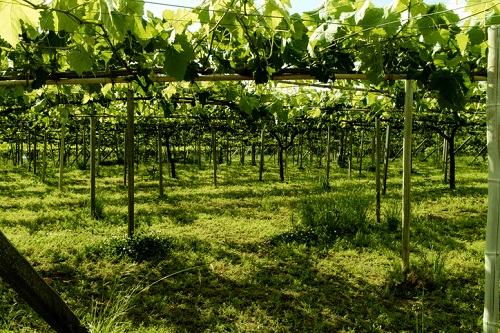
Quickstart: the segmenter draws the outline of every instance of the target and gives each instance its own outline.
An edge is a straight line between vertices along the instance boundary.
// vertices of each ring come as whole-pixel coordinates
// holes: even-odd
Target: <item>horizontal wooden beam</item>
[[[47,80],[44,85],[75,85],[106,84],[120,84],[129,83],[133,78],[130,76],[119,77],[73,78],[54,80]],[[195,79],[196,82],[212,82],[235,81],[251,81],[256,80],[250,76],[244,76],[236,74],[228,74],[226,75],[202,75]],[[270,79],[274,81],[288,80],[289,81],[308,80],[317,81],[316,78],[308,74],[284,74],[280,75],[273,75]],[[22,86],[26,87],[31,85],[34,80],[3,80],[0,76],[0,87],[5,87]],[[337,80],[367,80],[367,74],[356,74],[346,73],[348,74],[339,73],[331,77]],[[181,80],[166,76],[150,77],[152,82],[163,83],[178,82]],[[386,74],[384,79],[390,81],[405,80],[409,77],[405,74]],[[486,81],[486,76],[474,76],[473,81]]]

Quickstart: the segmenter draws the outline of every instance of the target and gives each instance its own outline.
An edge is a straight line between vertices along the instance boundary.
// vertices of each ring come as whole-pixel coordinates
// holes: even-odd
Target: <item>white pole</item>
[[[500,212],[499,208],[500,190],[500,147],[499,143],[500,121],[499,115],[500,111],[500,93],[498,89],[500,81],[500,77],[498,71],[500,67],[500,59],[499,55],[500,47],[500,26],[490,27],[488,34],[488,66],[487,89],[487,102],[486,106],[487,114],[487,140],[489,169],[488,176],[488,208],[485,253],[485,300],[483,322],[483,331],[487,333],[498,333],[499,309],[499,279],[500,267],[499,258],[500,246],[499,242],[500,238]]]
[[[411,210],[411,202],[410,198],[411,188],[411,148],[412,126],[413,91],[413,80],[407,80],[406,82],[404,120],[404,130],[403,153],[403,162],[402,211],[402,270],[404,274],[408,274],[410,267],[410,262],[409,258],[410,252],[410,232]]]

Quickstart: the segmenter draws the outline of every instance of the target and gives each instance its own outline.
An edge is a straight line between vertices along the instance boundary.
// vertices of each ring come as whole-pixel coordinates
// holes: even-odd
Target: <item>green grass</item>
[[[401,162],[391,164],[387,195],[383,197],[382,222],[377,225],[374,213],[374,175],[368,171],[346,180],[347,169],[333,168],[330,177],[330,188],[323,188],[324,171],[315,167],[300,169],[289,162],[285,183],[279,182],[277,169],[267,158],[263,183],[258,181],[258,168],[236,164],[219,166],[218,189],[211,184],[212,171],[208,163],[201,172],[197,166],[178,164],[178,179],[165,178],[165,195],[159,197],[157,184],[148,167],[142,165],[136,179],[136,240],[126,240],[127,226],[126,190],[121,167],[101,166],[101,176],[97,180],[99,219],[90,219],[88,171],[75,168],[66,172],[64,192],[57,190],[56,169],[48,173],[46,185],[22,167],[0,166],[0,228],[93,332],[421,332],[480,332],[483,301],[483,252],[487,205],[487,171],[484,165],[468,166],[465,159],[459,159],[456,190],[449,190],[442,182],[441,170],[415,160],[412,187],[411,273],[405,278],[401,273],[400,247]],[[0,332],[51,332],[48,327],[3,281],[0,285]],[[334,206],[338,220],[323,219],[330,208]]]

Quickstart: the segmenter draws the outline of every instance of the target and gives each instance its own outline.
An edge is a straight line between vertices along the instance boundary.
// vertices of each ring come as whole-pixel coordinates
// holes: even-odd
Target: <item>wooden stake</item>
[[[96,218],[96,119],[94,113],[92,113],[90,119],[90,214],[92,219]]]
[[[413,96],[413,81],[407,79],[405,89],[406,90],[405,97],[404,122],[403,160],[403,173],[402,196],[402,270],[405,275],[408,274],[410,267],[410,233],[411,211],[411,199],[410,195],[411,191],[411,152],[412,122]]]
[[[133,237],[135,231],[134,212],[135,214],[134,205],[134,159],[134,93],[130,86],[127,92],[127,118],[126,141],[126,159],[128,174],[128,236]]]
[[[500,208],[499,204],[500,200],[500,147],[499,143],[500,137],[500,77],[499,73],[500,63],[500,26],[489,27],[488,34],[488,75],[486,104],[487,120],[487,142],[489,171],[488,174],[488,205],[486,235],[485,254],[485,297],[483,321],[483,331],[486,333],[497,333],[499,326],[499,289],[500,267]]]
[[[379,224],[381,220],[381,192],[380,165],[381,155],[380,124],[380,119],[377,115],[375,118],[375,158],[376,180],[376,220]]]

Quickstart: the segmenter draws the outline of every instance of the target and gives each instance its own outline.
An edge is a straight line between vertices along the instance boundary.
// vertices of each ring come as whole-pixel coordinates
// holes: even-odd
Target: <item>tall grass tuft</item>
[[[300,220],[304,228],[312,231],[317,235],[319,240],[326,241],[345,236],[355,236],[358,232],[362,232],[367,227],[367,212],[372,200],[363,191],[361,187],[352,186],[342,188],[341,192],[327,192],[317,195],[312,195],[305,198],[299,203],[298,207]]]
[[[90,333],[117,333],[126,331],[130,324],[125,318],[132,306],[132,301],[134,297],[140,290],[140,283],[123,291],[119,291],[120,284],[116,282],[110,287],[109,298],[99,302],[97,301],[93,304],[91,313],[87,315],[85,319]]]
[[[300,224],[296,225],[293,230],[281,234],[274,238],[271,242],[292,243],[301,243],[309,245],[318,244],[326,244],[336,239],[344,237],[359,237],[367,227],[367,212],[372,200],[364,192],[361,187],[351,186],[342,187],[342,192],[328,191],[322,191],[318,194],[312,194],[302,199],[298,204],[298,213],[300,220]]]
[[[402,210],[400,205],[394,202],[387,207],[386,206],[385,213],[385,218],[387,227],[389,232],[393,233],[398,231],[398,229],[402,222],[401,219]]]

